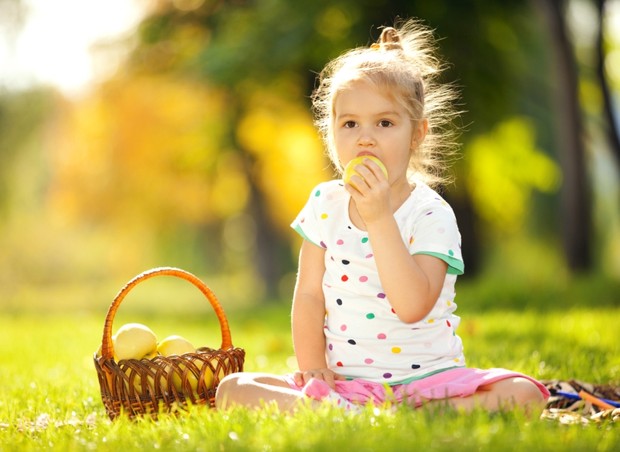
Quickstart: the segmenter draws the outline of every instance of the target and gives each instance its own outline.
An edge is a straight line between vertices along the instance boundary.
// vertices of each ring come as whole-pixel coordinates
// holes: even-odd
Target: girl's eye
[[[381,120],[378,125],[381,127],[390,127],[394,124],[391,121],[387,120]]]
[[[344,128],[354,128],[356,125],[355,121],[349,120],[351,121],[346,121],[343,125]]]

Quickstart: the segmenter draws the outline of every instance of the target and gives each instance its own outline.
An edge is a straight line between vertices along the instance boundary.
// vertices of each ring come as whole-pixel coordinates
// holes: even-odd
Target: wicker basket
[[[156,419],[158,414],[163,412],[172,413],[185,409],[189,403],[214,405],[215,391],[221,379],[226,375],[243,370],[245,354],[244,350],[233,346],[227,319],[219,302],[211,290],[195,276],[183,270],[170,267],[163,267],[149,270],[140,274],[128,282],[116,296],[110,306],[105,319],[100,356],[95,353],[94,362],[100,384],[102,400],[108,414],[112,420],[125,412],[130,418],[146,415]],[[219,350],[201,346],[195,353],[167,356],[158,355],[151,359],[130,359],[115,361],[112,337],[112,328],[114,317],[121,303],[130,290],[144,280],[161,275],[179,277],[192,283],[205,295],[217,315],[221,329],[222,342]]]

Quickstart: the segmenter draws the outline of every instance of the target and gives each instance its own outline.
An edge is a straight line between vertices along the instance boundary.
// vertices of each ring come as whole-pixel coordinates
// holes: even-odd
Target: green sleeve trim
[[[313,245],[320,246],[307,237],[307,236],[301,228],[299,224],[297,224],[293,226],[293,229],[305,240],[309,242],[315,244]]]
[[[446,262],[448,265],[447,273],[455,275],[462,275],[464,272],[464,265],[463,261],[447,255],[441,253],[429,252],[424,252],[414,253],[419,254],[429,255],[440,259]]]

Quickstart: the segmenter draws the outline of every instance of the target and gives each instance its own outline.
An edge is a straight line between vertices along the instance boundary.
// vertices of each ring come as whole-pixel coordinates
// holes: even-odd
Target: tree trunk
[[[564,10],[564,2],[560,0],[535,0],[534,4],[541,13],[550,39],[552,55],[554,90],[553,95],[556,129],[556,139],[560,163],[563,173],[563,184],[561,188],[561,216],[563,247],[569,268],[574,271],[583,271],[591,268],[591,204],[586,172],[582,118],[579,103],[577,66],[570,41],[567,34]]]
[[[610,149],[615,157],[616,163],[620,168],[620,135],[614,115],[611,95],[605,71],[604,27],[605,0],[597,0],[596,3],[599,15],[596,43],[597,60],[596,63],[596,71],[601,89],[603,100],[604,116],[606,124],[606,128]]]

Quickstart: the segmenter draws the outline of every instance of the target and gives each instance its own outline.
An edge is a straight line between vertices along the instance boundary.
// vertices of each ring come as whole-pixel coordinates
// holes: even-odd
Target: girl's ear
[[[413,130],[411,148],[416,149],[423,141],[427,133],[428,129],[428,120],[425,118],[416,123],[416,125]]]

